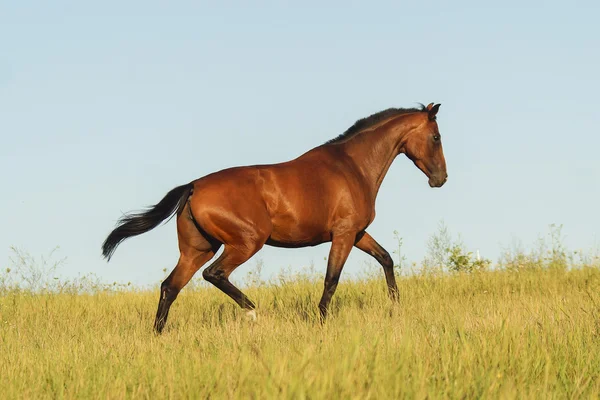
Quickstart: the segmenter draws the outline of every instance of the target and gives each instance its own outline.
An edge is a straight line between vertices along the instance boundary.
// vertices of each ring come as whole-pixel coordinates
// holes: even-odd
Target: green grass
[[[151,330],[159,292],[127,292],[87,294],[35,294],[13,291],[0,296],[0,397],[5,398],[345,398],[370,399],[397,398],[599,398],[600,394],[600,269],[584,268],[568,272],[563,270],[502,271],[400,278],[401,303],[394,305],[388,300],[383,279],[341,282],[332,304],[332,317],[321,327],[316,312],[322,283],[299,278],[290,282],[247,289],[248,295],[258,303],[258,322],[248,322],[234,303],[214,287],[183,291],[173,306],[163,336],[155,336]]]

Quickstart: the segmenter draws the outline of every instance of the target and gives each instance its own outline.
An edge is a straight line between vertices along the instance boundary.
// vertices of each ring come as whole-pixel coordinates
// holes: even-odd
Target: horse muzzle
[[[437,174],[430,177],[428,182],[430,187],[433,188],[438,188],[444,185],[446,182],[448,178],[448,174],[446,173],[442,173],[444,174]]]

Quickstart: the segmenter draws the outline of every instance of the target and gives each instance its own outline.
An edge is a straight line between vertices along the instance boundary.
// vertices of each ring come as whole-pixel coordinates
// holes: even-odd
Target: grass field
[[[183,291],[173,307],[163,336],[156,336],[151,332],[158,291],[101,292],[93,294],[34,294],[10,290],[0,297],[0,390],[2,398],[347,398],[373,399],[394,398],[596,398],[600,397],[600,268],[582,268],[576,270],[548,269],[419,275],[400,278],[401,303],[393,305],[387,297],[383,277],[341,282],[332,304],[332,318],[323,326],[318,322],[316,308],[322,287],[322,282],[300,277],[282,283],[250,288],[246,291],[258,304],[258,321],[250,323],[231,300],[213,287]]]

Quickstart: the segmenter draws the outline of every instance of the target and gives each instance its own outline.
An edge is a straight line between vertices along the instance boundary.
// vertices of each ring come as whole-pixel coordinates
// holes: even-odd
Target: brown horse
[[[373,256],[383,267],[390,297],[397,301],[398,295],[391,256],[365,231],[375,218],[375,201],[380,186],[392,162],[398,154],[404,153],[428,178],[430,187],[441,187],[447,180],[446,166],[436,116],[440,105],[431,103],[426,107],[406,109],[388,109],[358,121],[344,133],[290,161],[277,164],[239,167],[222,170],[173,189],[156,205],[142,213],[125,215],[103,243],[103,255],[109,260],[118,245],[127,238],[147,232],[176,213],[180,258],[175,268],[162,284],[154,328],[159,333],[163,330],[171,304],[196,272],[224,246],[223,252],[203,273],[203,277],[233,299],[250,317],[255,318],[255,304],[228,280],[230,274],[265,245],[292,248],[312,246],[331,241],[323,294],[318,307],[323,321],[326,317],[329,303],[336,289],[343,266],[353,246]]]

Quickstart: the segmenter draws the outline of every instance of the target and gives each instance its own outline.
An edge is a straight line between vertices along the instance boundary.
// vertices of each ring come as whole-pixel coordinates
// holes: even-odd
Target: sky
[[[178,254],[175,221],[122,243],[109,264],[101,256],[100,245],[123,213],[155,204],[172,188],[226,167],[287,161],[347,130],[356,120],[390,107],[412,107],[418,103],[441,103],[438,119],[450,180],[440,189],[429,188],[426,177],[404,156],[397,157],[384,181],[376,203],[377,217],[367,231],[390,252],[395,249],[394,230],[403,238],[403,254],[417,263],[426,255],[427,241],[443,220],[455,237],[459,235],[467,248],[493,260],[517,239],[527,248],[548,231],[548,224],[562,224],[566,244],[573,249],[594,247],[600,237],[599,184],[600,31],[598,2],[462,2],[246,2],[66,1],[40,2],[0,1],[0,267],[11,265],[11,245],[38,258],[58,247],[52,258],[66,258],[59,271],[66,278],[93,273],[105,281],[131,282],[138,285],[156,284],[176,265]],[[241,278],[261,260],[264,274],[274,274],[283,269],[299,270],[312,263],[324,275],[329,244],[303,249],[279,249],[266,246],[232,275]],[[361,271],[372,260],[355,248],[350,255],[342,277]]]

